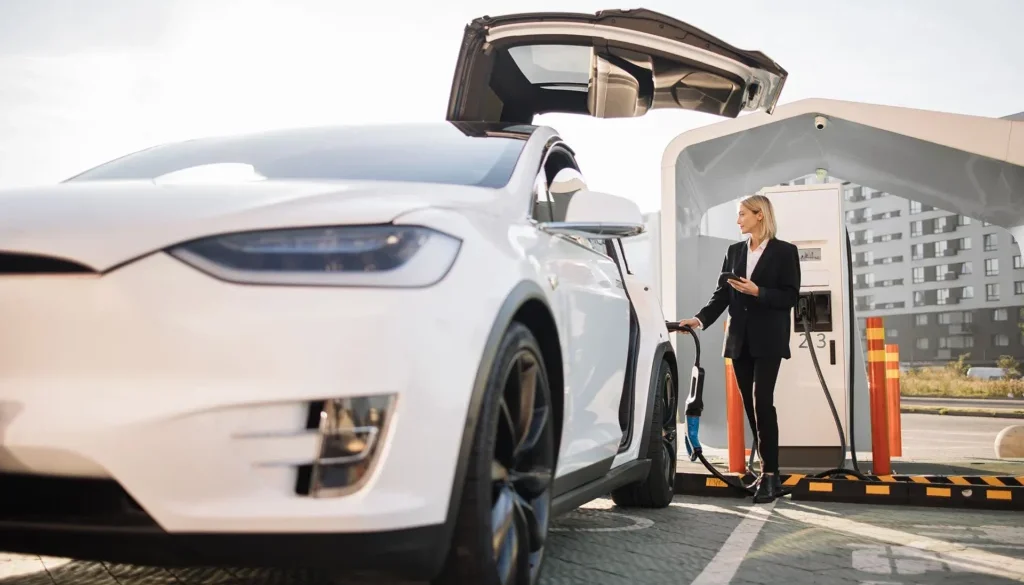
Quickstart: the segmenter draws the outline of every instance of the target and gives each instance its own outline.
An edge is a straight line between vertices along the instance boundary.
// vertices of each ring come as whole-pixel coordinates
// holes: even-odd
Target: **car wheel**
[[[510,326],[499,347],[490,373],[475,435],[468,472],[449,555],[439,577],[434,583],[438,585],[533,585],[538,582],[551,515],[553,479],[556,463],[554,419],[547,372],[538,343],[529,329],[515,321]]]
[[[650,470],[646,478],[638,482],[624,486],[613,491],[612,498],[616,505],[623,507],[662,508],[667,507],[673,499],[677,454],[677,422],[678,392],[670,365],[667,360],[662,360],[659,367],[647,453],[640,456],[651,460]]]

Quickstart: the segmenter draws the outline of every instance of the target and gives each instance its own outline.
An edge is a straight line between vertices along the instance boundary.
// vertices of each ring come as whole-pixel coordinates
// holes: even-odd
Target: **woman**
[[[743,198],[739,207],[737,222],[746,239],[731,245],[728,249],[722,267],[723,276],[709,301],[694,317],[679,322],[695,329],[711,327],[727,307],[730,313],[724,356],[731,359],[749,423],[757,439],[757,446],[763,471],[756,481],[755,503],[769,503],[781,495],[782,486],[778,474],[778,451],[779,435],[776,411],[773,403],[774,389],[781,361],[790,358],[791,310],[796,306],[801,279],[798,251],[795,245],[776,238],[776,222],[771,201],[761,194]],[[724,272],[740,278],[725,277]]]

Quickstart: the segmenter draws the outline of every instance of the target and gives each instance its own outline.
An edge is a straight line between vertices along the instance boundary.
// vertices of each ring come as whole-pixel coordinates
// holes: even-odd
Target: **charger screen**
[[[822,250],[819,246],[815,248],[798,248],[799,257],[799,261],[820,261],[822,258]]]

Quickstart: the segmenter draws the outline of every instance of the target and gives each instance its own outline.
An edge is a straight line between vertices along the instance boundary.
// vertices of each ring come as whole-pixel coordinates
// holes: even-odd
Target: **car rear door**
[[[689,24],[647,9],[602,11],[595,14],[547,12],[477,18],[466,27],[452,86],[447,116],[448,121],[485,121],[530,124],[536,115],[546,113],[572,113],[604,118],[643,116],[650,109],[681,109],[733,118],[746,111],[772,112],[789,73],[761,52],[741,50]]]

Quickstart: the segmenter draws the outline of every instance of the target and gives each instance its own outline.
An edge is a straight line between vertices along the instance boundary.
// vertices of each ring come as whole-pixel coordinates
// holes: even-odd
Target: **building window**
[[[1020,255],[1013,255],[1013,269],[1020,269],[1024,268],[1024,258]]]
[[[917,237],[922,235],[923,229],[923,221],[915,221],[910,223],[910,235],[913,237]]]
[[[968,324],[973,323],[973,313],[970,311],[964,311],[962,314],[963,323]]]
[[[997,246],[998,242],[997,234],[991,233],[993,234],[984,234],[984,251],[995,251]]]
[[[916,244],[911,247],[912,257],[915,260],[922,259],[924,255],[924,248],[923,244]]]
[[[1009,345],[1009,336],[1005,334],[997,334],[993,336],[993,345],[1000,347],[1004,347]]]
[[[953,336],[949,337],[938,338],[938,344],[940,349],[964,349],[973,347],[973,338],[969,336]]]
[[[909,212],[913,214],[922,213],[922,204],[917,201],[910,201],[910,207]]]
[[[925,281],[924,267],[914,267],[912,271],[912,280],[913,284],[919,284]]]
[[[928,325],[928,314],[919,314],[915,316],[915,325],[920,326],[924,326]],[[1022,314],[1024,314],[1024,309],[1022,309]]]
[[[936,289],[937,305],[946,305],[950,296],[950,289],[947,288],[943,289]]]
[[[952,313],[939,313],[937,322],[941,325],[948,325],[952,323]]]
[[[998,258],[989,258],[985,260],[985,272],[986,276],[997,276],[999,272]]]
[[[1000,297],[1000,288],[998,283],[991,283],[986,285],[986,301],[998,301]]]
[[[885,334],[889,337],[897,337],[898,335],[898,330],[894,329],[889,329]]]
[[[918,338],[916,341],[916,348],[920,350],[925,350],[929,349],[929,338]]]
[[[966,286],[962,288],[961,299],[970,299],[974,298],[974,286]]]
[[[1019,295],[1024,294],[1024,281],[1014,281],[1014,294]]]
[[[957,225],[960,226],[967,226],[971,224],[971,219],[969,216],[959,215],[957,217],[958,220]]]
[[[1004,321],[1008,320],[1008,312],[1006,308],[1001,308],[993,310],[993,321]]]

